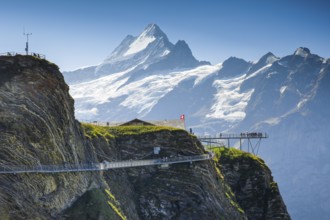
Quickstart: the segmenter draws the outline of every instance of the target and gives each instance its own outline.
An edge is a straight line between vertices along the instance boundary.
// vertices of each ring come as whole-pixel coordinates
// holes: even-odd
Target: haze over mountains
[[[309,49],[301,47],[288,56],[278,57],[271,53],[267,53],[256,62],[250,62],[232,56],[220,64],[212,65],[208,62],[196,60],[186,42],[182,41],[172,44],[157,25],[151,24],[137,37],[127,36],[115,50],[99,65],[64,73],[65,78],[70,87],[70,93],[75,98],[76,117],[81,120],[90,120],[116,122],[126,121],[135,118],[150,120],[173,119],[185,113],[187,126],[197,134],[217,134],[221,132],[263,131],[269,134],[270,138],[263,143],[259,153],[271,168],[275,178],[279,183],[281,192],[293,219],[330,219],[330,189],[326,186],[330,179],[330,163],[328,159],[330,155],[330,139],[327,133],[330,129],[329,97],[330,91],[330,60],[311,53]]]

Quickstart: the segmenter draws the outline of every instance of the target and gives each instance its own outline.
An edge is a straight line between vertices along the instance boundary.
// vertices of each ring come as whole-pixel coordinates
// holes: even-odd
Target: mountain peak
[[[129,45],[128,49],[125,53],[124,56],[135,54],[143,50],[151,43],[158,39],[163,39],[167,42],[168,40],[166,34],[155,24],[149,24],[139,36]]]
[[[262,57],[269,57],[276,56],[271,52],[269,52],[267,53]]]
[[[149,36],[153,36],[157,38],[158,37],[166,37],[166,35],[160,28],[157,24],[152,23],[152,24],[147,25],[147,26],[144,30],[140,36],[142,35]]]
[[[243,59],[235,57],[231,57],[229,58],[223,62],[222,66],[223,66],[219,73],[220,73],[220,77],[234,77],[242,74],[246,72],[250,66],[250,63],[246,61]]]
[[[196,67],[200,65],[207,65],[211,64],[205,61],[203,62],[199,62],[193,55],[187,43],[183,40],[179,40],[174,46],[169,53],[165,55],[163,59],[160,60],[160,62],[155,63],[148,68],[149,71],[164,69],[186,68],[191,68]]]
[[[174,47],[176,51],[177,50],[183,50],[189,53],[189,54],[193,54],[192,53],[187,43],[183,40],[179,40],[179,42],[178,40]]]
[[[254,63],[252,67],[250,68],[249,73],[252,73],[260,69],[261,68],[265,67],[267,65],[272,64],[280,59],[280,58],[275,56],[273,53],[269,52],[267,53],[261,57],[258,61]]]
[[[268,52],[268,53],[261,57],[259,61],[258,62],[258,63],[262,63],[268,65],[266,64],[271,64],[276,61],[280,59],[273,54],[274,53]]]
[[[223,62],[224,67],[226,65],[230,65],[240,63],[248,63],[243,59],[239,58],[232,56],[230,57],[226,60]]]
[[[303,57],[306,57],[311,54],[309,49],[304,47],[300,47],[294,52],[294,56],[295,55]]]
[[[188,60],[186,59],[189,58],[193,60],[195,62],[197,62],[198,61],[194,58],[192,53],[187,43],[183,40],[179,40],[174,46],[174,47],[171,53],[172,53],[172,56],[176,57],[176,59]]]

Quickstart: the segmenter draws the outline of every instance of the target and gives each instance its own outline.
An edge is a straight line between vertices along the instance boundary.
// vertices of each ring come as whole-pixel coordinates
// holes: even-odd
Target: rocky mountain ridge
[[[156,166],[95,172],[48,174],[0,174],[0,219],[156,219],[250,219],[242,208],[213,161],[189,164],[174,165],[166,170]],[[12,164],[27,165],[101,162],[107,160],[138,159],[152,157],[153,146],[161,146],[161,156],[170,157],[178,154],[187,155],[205,152],[198,140],[183,130],[163,127],[119,127],[115,128],[86,125],[82,126],[74,117],[73,99],[69,96],[68,88],[57,66],[46,61],[30,56],[18,56],[11,57],[0,57],[0,166],[8,166]],[[286,209],[278,193],[276,201],[283,205],[275,215],[286,214]]]

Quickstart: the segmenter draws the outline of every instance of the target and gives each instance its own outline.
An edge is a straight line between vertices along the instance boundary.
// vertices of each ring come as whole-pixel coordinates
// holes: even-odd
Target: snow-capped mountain
[[[77,83],[95,79],[112,74],[125,71],[134,78],[139,77],[157,70],[157,72],[176,69],[191,68],[204,64],[210,64],[207,62],[199,62],[194,58],[188,45],[183,41],[179,41],[174,45],[169,41],[165,33],[155,24],[149,24],[139,36],[135,37],[128,35],[112,53],[99,65],[81,69],[71,72],[66,72],[64,73],[67,83]]]
[[[78,119],[108,122],[121,122],[137,118],[148,120],[174,119],[185,113],[187,128],[192,128],[196,134],[217,134],[225,132],[263,131],[269,134],[270,138],[264,141],[259,152],[271,168],[293,219],[309,219],[314,218],[322,220],[330,219],[330,190],[326,185],[330,180],[330,163],[328,159],[330,155],[330,138],[328,134],[330,127],[330,59],[325,59],[313,54],[306,48],[298,48],[293,54],[280,58],[271,53],[267,53],[256,62],[248,62],[240,58],[232,57],[217,65],[197,61],[186,43],[182,40],[173,45],[157,25],[150,25],[137,37],[128,36],[123,41],[102,64],[68,73],[63,73],[70,86],[70,92],[75,100],[76,115]]]

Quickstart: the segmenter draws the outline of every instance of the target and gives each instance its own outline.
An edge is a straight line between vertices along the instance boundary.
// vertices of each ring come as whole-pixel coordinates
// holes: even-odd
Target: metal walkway
[[[137,160],[133,160],[119,161],[111,162],[105,161],[101,163],[79,164],[52,165],[48,165],[28,166],[0,166],[0,174],[8,174],[31,173],[54,173],[75,172],[98,171],[120,168],[137,167],[143,166],[160,165],[167,165],[180,163],[184,163],[197,161],[210,160],[215,156],[212,152],[208,154],[197,155],[189,156],[183,156],[168,158],[159,159]]]
[[[245,132],[247,133],[233,134],[228,134],[222,133],[221,132],[219,136],[199,136],[198,138],[201,143],[203,143],[206,148],[223,147],[230,147],[230,140],[239,141],[239,149],[242,150],[242,140],[246,140],[248,144],[248,148],[247,150],[249,153],[251,148],[252,153],[256,155],[257,155],[259,150],[261,139],[265,139],[269,137],[267,133],[257,132]],[[254,145],[251,140],[255,140],[256,142]]]

